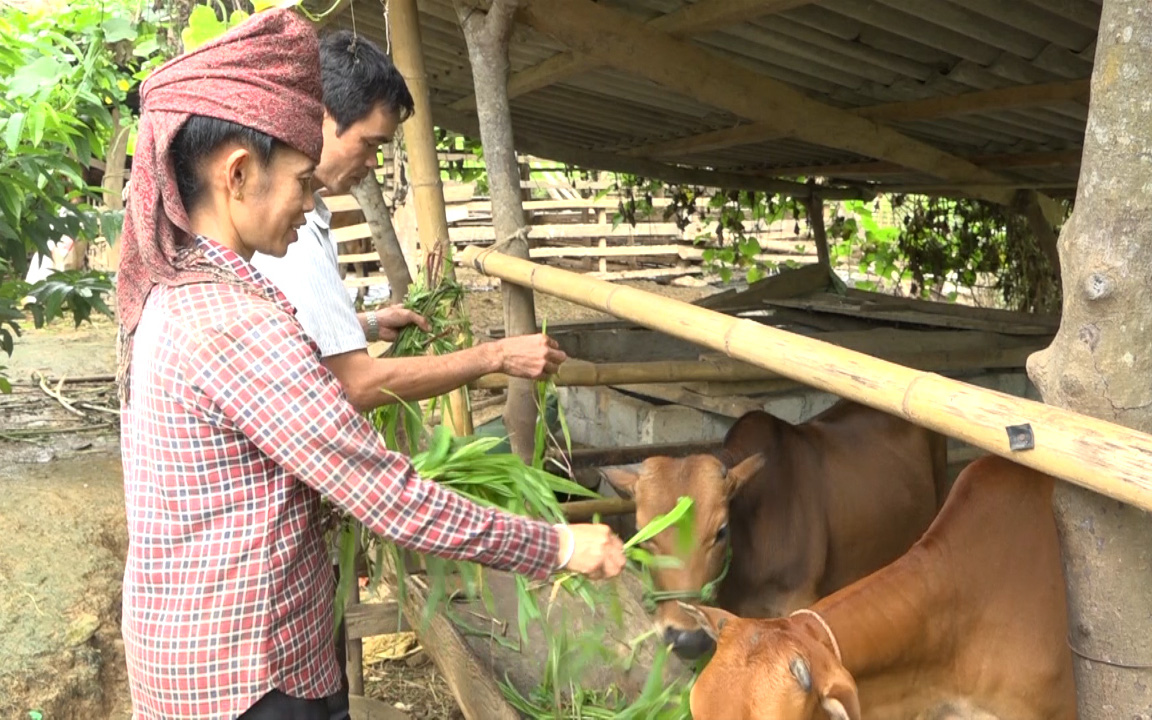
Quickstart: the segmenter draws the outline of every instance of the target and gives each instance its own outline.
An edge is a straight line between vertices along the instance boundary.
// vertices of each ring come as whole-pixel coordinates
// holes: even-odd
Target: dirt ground
[[[0,358],[14,384],[14,393],[0,396],[0,576],[0,718],[32,719],[36,713],[48,720],[125,720],[131,716],[119,629],[121,580],[127,543],[124,516],[115,392],[110,377],[115,371],[115,324],[107,319],[99,318],[77,329],[62,321],[40,330],[25,330],[11,358]],[[401,658],[378,649],[396,639],[387,637],[365,641],[366,694],[402,709],[412,717],[445,720],[460,717],[445,683],[419,647],[409,647]],[[478,339],[503,320],[499,291],[471,292],[466,303]],[[537,315],[551,324],[607,317],[545,296],[537,296]],[[632,282],[632,286],[689,301],[715,291],[711,288],[669,286],[650,282]],[[498,405],[484,409],[487,416],[499,415]],[[55,383],[63,376],[83,382]],[[37,373],[54,380],[42,384]]]

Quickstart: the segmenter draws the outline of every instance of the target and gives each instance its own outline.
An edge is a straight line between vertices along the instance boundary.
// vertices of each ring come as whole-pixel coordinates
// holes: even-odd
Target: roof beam
[[[979,91],[944,97],[863,107],[850,110],[855,115],[885,122],[903,122],[925,120],[984,112],[1043,106],[1069,101],[1086,101],[1090,91],[1090,79],[1084,79]],[[681,156],[760,143],[782,138],[773,123],[753,123],[672,140],[648,144],[623,151],[627,155],[646,157],[660,157]]]
[[[708,105],[760,123],[770,124],[778,133],[807,142],[884,160],[932,175],[950,183],[979,186],[983,199],[1002,204],[1011,204],[1013,191],[998,186],[1011,185],[1011,181],[922,141],[913,139],[877,122],[813,100],[792,87],[653,28],[623,13],[587,0],[525,0],[521,13],[524,22],[577,52],[594,57],[616,69],[642,77]]]
[[[577,147],[517,134],[515,138],[516,149],[534,156],[591,169],[615,172],[624,172],[674,183],[709,187],[767,192],[805,199],[815,190],[822,197],[830,200],[845,199],[871,199],[876,194],[866,186],[813,186],[809,184],[777,179],[763,174],[725,172],[679,166],[662,162]],[[433,106],[432,111],[435,124],[453,131],[473,136],[478,134],[478,123],[474,115],[457,112],[443,106]]]
[[[1082,152],[1081,147],[1068,150],[1005,154],[966,156],[965,159],[982,168],[992,169],[1051,167],[1075,167],[1079,165]],[[801,176],[821,176],[826,177],[859,176],[869,177],[880,175],[908,173],[908,169],[900,165],[886,162],[831,165],[818,165],[794,167],[766,167],[763,172]]]
[[[690,34],[699,34],[749,20],[782,12],[811,3],[816,0],[700,0],[671,13],[652,19],[647,25],[676,37],[684,37]],[[602,65],[596,58],[565,52],[561,52],[531,67],[510,76],[508,82],[509,99],[543,88]],[[474,93],[452,103],[450,109],[458,111],[474,110],[476,106]]]
[[[855,111],[858,116],[889,122],[906,122],[1009,109],[1050,105],[1072,101],[1087,101],[1090,94],[1090,78],[1076,80],[1001,88],[907,102],[892,103],[861,108]]]

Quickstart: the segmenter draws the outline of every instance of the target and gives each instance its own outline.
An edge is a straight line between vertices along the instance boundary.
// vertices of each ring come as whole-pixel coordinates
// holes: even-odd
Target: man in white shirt
[[[317,192],[316,206],[283,259],[256,253],[251,263],[280,289],[296,309],[298,319],[320,349],[323,364],[336,375],[353,405],[362,412],[399,399],[410,401],[438,396],[495,371],[535,380],[554,374],[567,357],[558,347],[556,341],[541,334],[512,337],[445,355],[414,358],[372,358],[367,351],[369,341],[395,339],[398,330],[413,322],[427,330],[427,321],[408,310],[394,306],[358,315],[339,275],[336,245],[330,234],[330,213]],[[331,194],[346,193],[377,167],[377,154],[382,144],[390,142],[399,124],[412,115],[415,104],[403,78],[385,54],[373,43],[344,30],[323,37],[320,54],[325,111],[323,125],[324,142],[321,160],[315,170],[315,179]]]

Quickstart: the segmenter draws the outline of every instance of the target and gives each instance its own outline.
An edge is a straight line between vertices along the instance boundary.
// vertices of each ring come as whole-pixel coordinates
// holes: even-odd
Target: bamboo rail
[[[716,383],[745,392],[750,384],[773,381],[776,390],[791,387],[793,381],[779,374],[748,363],[716,359],[599,363],[571,359],[562,365],[553,380],[557,387],[586,387],[674,383]],[[1028,356],[1045,346],[1015,338],[998,345],[993,334],[950,330],[950,335],[987,338],[982,347],[974,343],[969,347],[923,347],[930,341],[902,346],[897,343],[902,339],[880,330],[836,334],[841,343],[830,343],[913,368],[938,372],[956,372],[976,369],[1023,368]],[[474,388],[494,390],[507,387],[508,377],[500,372],[479,377],[473,384]],[[942,333],[922,332],[938,340]]]
[[[558,297],[705,346],[819,389],[870,406],[1141,509],[1152,512],[1152,436],[1113,423],[905,367],[814,339],[627,287],[584,277],[578,274],[469,247],[459,259],[487,275]],[[1027,449],[1013,450],[1010,441],[1013,437]]]
[[[723,447],[720,439],[715,441],[629,446],[610,448],[580,448],[572,450],[566,460],[573,470],[639,463],[650,457],[663,456],[679,458],[694,454],[710,453]],[[548,458],[562,458],[564,454],[549,450]]]

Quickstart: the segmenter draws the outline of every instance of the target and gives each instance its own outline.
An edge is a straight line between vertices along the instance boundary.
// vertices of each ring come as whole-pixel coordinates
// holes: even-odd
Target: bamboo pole
[[[821,341],[624,286],[583,277],[578,274],[470,247],[460,259],[484,274],[527,287],[708,347],[835,395],[854,400],[1125,503],[1152,512],[1152,436],[1119,425],[902,366]],[[1020,437],[1022,430],[1032,449],[1012,450],[1009,437]]]
[[[390,0],[388,4],[392,33],[393,58],[414,99],[415,114],[405,122],[404,135],[407,146],[420,242],[425,255],[436,250],[446,261],[442,264],[444,274],[450,278],[455,274],[451,263],[446,260],[451,257],[452,247],[450,241],[433,124],[429,90],[422,52],[418,12],[416,0]],[[447,424],[455,435],[470,435],[474,431],[466,387],[448,393]]]
[[[973,339],[970,347],[924,347],[918,343],[901,348],[895,334],[880,330],[827,334],[835,338],[834,344],[917,369],[938,372],[958,372],[977,369],[1023,368],[1029,355],[1047,346],[1047,336],[1030,336],[1024,339],[996,337],[993,333],[952,331],[945,333],[923,332],[935,339],[943,335],[961,335]],[[790,387],[792,381],[778,373],[744,362],[716,359],[608,363],[595,363],[572,359],[562,365],[552,381],[559,387],[593,387],[666,383],[721,383],[727,385],[783,381],[778,387]],[[496,390],[507,386],[507,376],[498,373],[482,376],[473,384],[477,389]]]
[[[711,453],[722,448],[722,440],[713,441],[627,446],[612,448],[580,448],[572,450],[565,460],[574,470],[639,463],[650,457],[661,456],[678,458],[690,455]],[[559,459],[563,454],[550,451],[548,457]]]

